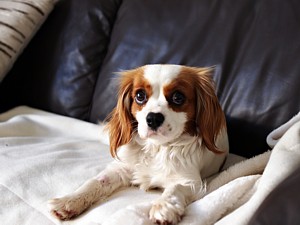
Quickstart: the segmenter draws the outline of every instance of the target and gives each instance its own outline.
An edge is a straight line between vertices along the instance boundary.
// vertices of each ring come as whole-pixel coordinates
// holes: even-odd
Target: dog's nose
[[[156,130],[164,121],[164,115],[160,113],[155,113],[151,112],[147,115],[146,120],[146,121],[148,125],[152,130]]]

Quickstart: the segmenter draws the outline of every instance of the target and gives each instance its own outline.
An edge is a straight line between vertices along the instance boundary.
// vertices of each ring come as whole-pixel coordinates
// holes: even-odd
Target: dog
[[[205,178],[217,173],[220,169],[229,151],[225,116],[222,110],[216,95],[212,78],[213,67],[198,68],[179,65],[156,64],[154,65],[146,65],[132,70],[121,72],[117,104],[111,114],[107,126],[109,133],[111,154],[116,160],[110,164],[96,177],[87,181],[73,193],[63,197],[50,200],[49,205],[51,213],[56,217],[62,220],[68,220],[80,214],[93,204],[103,198],[108,196],[121,187],[134,185],[146,190],[157,188],[162,190],[161,196],[153,203],[148,216],[155,224],[177,224],[182,218],[188,204],[204,196],[206,192]]]

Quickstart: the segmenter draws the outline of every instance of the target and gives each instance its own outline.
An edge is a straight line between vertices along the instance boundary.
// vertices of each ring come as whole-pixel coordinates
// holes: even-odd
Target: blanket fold
[[[255,212],[259,206],[267,196],[276,186],[290,175],[300,167],[300,121],[293,119],[294,123],[292,124],[288,122],[290,128],[286,130],[286,132],[282,133],[282,136],[275,145],[270,156],[270,158],[262,175],[257,186],[256,190],[251,198],[243,205],[217,223],[218,224],[231,224],[233,220],[238,224],[246,224],[250,221],[251,217]],[[280,126],[277,131],[283,129]],[[286,124],[282,126],[286,128]],[[280,166],[280,170],[278,170],[278,166]]]
[[[124,221],[130,221],[126,224],[143,225],[152,224],[147,215],[152,203],[161,193],[157,191],[144,192],[134,187],[118,191],[105,201],[97,204],[76,219],[62,222],[55,219],[50,215],[46,206],[47,200],[54,197],[60,197],[73,191],[88,179],[96,175],[109,163],[113,160],[109,154],[108,136],[103,129],[103,125],[97,125],[23,106],[14,109],[0,115],[0,194],[2,198],[0,209],[1,224],[10,224],[53,225],[58,224],[77,225],[111,225],[124,224]],[[300,113],[268,135],[268,143],[275,148],[271,151],[267,151],[261,155],[236,163],[234,155],[229,155],[227,169],[207,181],[207,195],[189,205],[182,220],[180,225],[229,224],[247,224],[260,204],[275,187],[300,166]]]

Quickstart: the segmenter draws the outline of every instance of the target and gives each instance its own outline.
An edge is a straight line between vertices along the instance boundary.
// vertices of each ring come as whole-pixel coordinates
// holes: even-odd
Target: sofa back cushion
[[[104,119],[116,104],[116,72],[151,63],[170,63],[201,67],[206,66],[216,66],[214,77],[218,97],[226,115],[231,152],[246,156],[255,155],[268,149],[265,139],[269,132],[288,120],[300,110],[300,65],[299,61],[300,53],[300,1],[290,0],[184,0],[148,0],[60,0],[51,15],[7,76],[0,85],[0,111],[22,104],[94,122]]]
[[[153,0],[149,1],[131,0],[123,0],[112,34],[108,50],[95,90],[91,114],[91,121],[103,120],[115,105],[116,91],[115,72],[132,68],[146,64],[159,63],[170,63],[194,66],[217,66],[214,76],[218,96],[227,118],[231,151],[245,156],[252,156],[268,149],[265,140],[266,135],[272,130],[293,116],[300,108],[300,65],[299,61],[300,53],[300,2],[289,0],[228,0],[224,1],[198,0]]]
[[[120,0],[60,0],[56,5],[54,10],[40,30],[18,60],[12,70],[0,86],[0,110],[5,110],[16,105],[25,104],[34,107],[86,120],[88,120],[91,103],[97,77],[107,50],[111,32],[120,2]]]

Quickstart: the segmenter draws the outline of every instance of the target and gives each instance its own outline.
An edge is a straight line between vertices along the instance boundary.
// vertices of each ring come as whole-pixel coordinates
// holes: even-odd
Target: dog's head
[[[183,134],[187,134],[193,136],[199,136],[202,140],[203,145],[215,153],[220,153],[215,144],[216,137],[226,125],[225,118],[216,96],[211,77],[212,68],[198,68],[175,65],[147,65],[133,70],[126,71],[121,73],[120,85],[119,89],[117,106],[113,111],[108,126],[110,134],[110,143],[112,156],[116,156],[118,147],[130,142],[136,131],[140,138],[156,145],[160,145],[172,142],[178,138]]]

